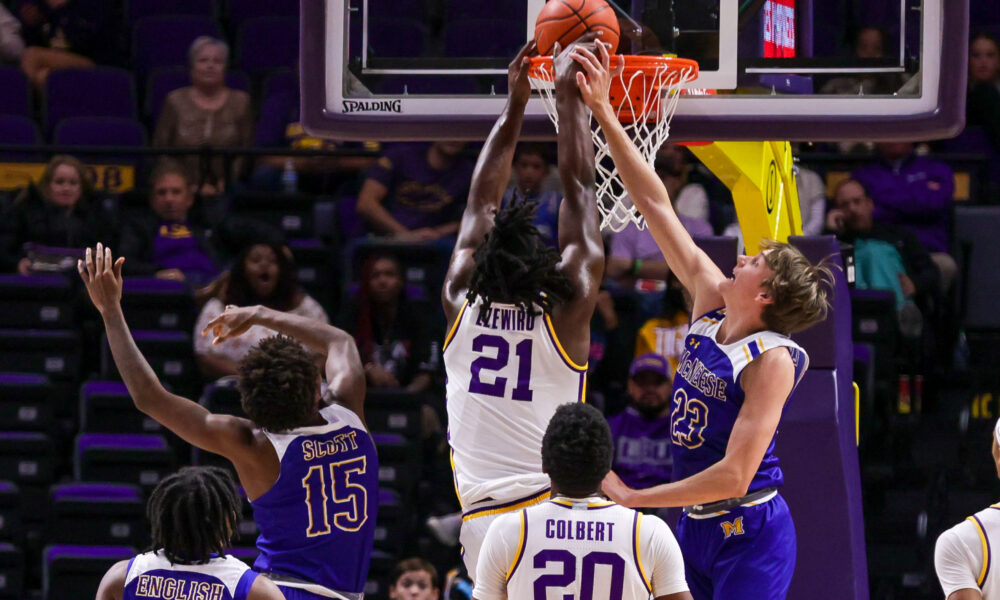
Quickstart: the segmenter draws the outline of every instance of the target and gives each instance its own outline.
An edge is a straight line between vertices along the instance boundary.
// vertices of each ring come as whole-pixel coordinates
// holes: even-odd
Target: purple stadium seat
[[[288,94],[297,97],[299,93],[299,84],[298,77],[294,69],[276,69],[268,75],[264,82],[262,87],[261,98],[265,101],[275,95],[280,94]]]
[[[366,402],[366,421],[372,431],[377,431],[398,434],[410,439],[416,439],[420,436],[421,428],[421,406],[426,400],[422,395],[400,389],[382,389],[369,389],[368,396],[371,402]]]
[[[183,66],[189,63],[188,54],[191,43],[199,36],[221,37],[221,31],[217,23],[212,18],[195,16],[170,16],[166,17],[146,17],[138,20],[133,29],[132,57],[140,80],[154,69],[169,66]]]
[[[715,237],[696,238],[694,240],[700,249],[706,253],[709,257],[720,269],[725,274],[731,274],[734,267],[736,267],[738,242],[737,238],[733,237],[713,236]]]
[[[973,24],[973,34],[979,27],[1000,25],[1000,4],[993,0],[970,0],[970,23]]]
[[[61,275],[0,275],[0,328],[28,327],[33,328],[71,328],[75,324],[73,288],[68,278]]]
[[[144,115],[152,126],[154,127],[166,97],[171,91],[191,85],[190,70],[187,66],[160,67],[149,75],[145,95]],[[250,81],[248,76],[240,71],[227,70],[225,78],[228,87],[250,93]]]
[[[29,146],[43,143],[42,137],[37,125],[29,117],[14,115],[0,115],[0,139],[4,140],[4,144]],[[0,160],[14,162],[29,162],[42,160],[41,156],[33,152],[2,152],[0,156]]]
[[[240,28],[236,48],[237,65],[252,76],[259,76],[268,71],[280,68],[293,68],[297,65],[299,52],[299,29],[297,17],[260,17],[245,21]]]
[[[22,598],[25,570],[23,550],[17,546],[9,543],[0,543],[0,597],[7,598]]]
[[[177,16],[181,15],[194,16],[200,16],[212,18],[216,15],[216,2],[212,0],[127,0],[127,12],[129,24],[132,25],[140,18],[156,16]]]
[[[66,69],[53,71],[46,80],[44,99],[45,103],[44,120],[47,131],[52,132],[63,119],[84,116],[100,116],[134,118],[136,114],[136,92],[132,74],[124,69],[108,67],[101,67],[90,69]]]
[[[124,281],[122,303],[124,311],[129,317],[130,326],[140,330],[176,330],[188,332],[193,328],[196,315],[196,310],[189,287],[185,283],[152,278],[133,278]]]
[[[289,238],[308,238],[313,236],[313,208],[315,197],[308,194],[275,194],[268,192],[243,192],[232,195],[231,209],[244,217],[265,223],[282,232]]]
[[[352,196],[344,196],[339,198],[336,204],[337,218],[341,235],[346,242],[363,237],[366,233],[366,225],[357,212],[357,198]]]
[[[79,331],[70,330],[7,329],[0,329],[0,362],[6,370],[18,372],[37,373],[44,373],[54,380],[75,380],[79,372],[81,343]]]
[[[427,31],[424,25],[414,20],[399,18],[380,18],[369,20],[368,41],[370,53],[373,57],[411,57],[420,56],[424,50]]]
[[[245,22],[253,18],[268,17],[298,17],[299,11],[299,0],[229,0],[229,20],[232,31],[238,31]]]
[[[404,515],[408,514],[399,494],[393,490],[383,488],[379,490],[378,499],[378,516],[374,534],[374,547],[387,552],[398,552],[402,550],[401,546],[405,542],[407,534]]]
[[[99,584],[105,572],[117,562],[131,558],[137,554],[135,547],[127,546],[54,545],[45,547],[43,552],[42,573],[42,600],[81,600],[94,598]]]
[[[174,468],[175,458],[165,439],[159,435],[135,434],[104,434],[89,433],[78,435],[74,446],[74,477],[81,481],[124,483],[141,486],[145,489],[151,489]]]
[[[28,81],[23,72],[17,67],[6,65],[0,65],[0,90],[4,90],[0,97],[0,115],[18,115],[27,117],[31,116],[31,111]]]
[[[145,129],[142,124],[132,118],[106,117],[75,117],[63,120],[56,128],[52,139],[55,144],[74,146],[110,146],[143,148],[148,143]],[[134,155],[113,155],[101,154],[93,157],[90,162],[137,164],[140,159]]]
[[[47,522],[46,540],[51,543],[70,544],[125,544],[139,546],[144,545],[148,538],[144,516],[145,506],[141,491],[137,486],[122,484],[92,483],[70,483],[54,486],[50,489],[51,499],[51,513]]]
[[[16,484],[10,481],[0,481],[0,540],[19,539],[21,534],[21,497],[20,490]],[[0,597],[4,596],[2,590],[0,590]]]
[[[418,445],[410,442],[401,435],[385,433],[377,433],[372,435],[373,440],[378,450],[379,458],[379,484],[399,491],[403,495],[409,494],[417,480],[419,453],[416,449]]]
[[[37,431],[43,432],[52,430],[54,406],[53,398],[55,392],[51,383],[47,377],[41,375],[24,373],[0,373],[0,422],[8,430]]]
[[[446,25],[443,32],[445,51],[445,55],[451,57],[513,57],[527,40],[524,24],[506,20],[472,18],[453,21]],[[489,32],[488,36],[483,34]]]
[[[162,425],[139,411],[135,406],[124,383],[109,381],[90,381],[81,385],[79,414],[81,419],[80,433],[158,433],[162,431]]]
[[[415,75],[404,77],[388,77],[381,80],[374,86],[374,92],[378,94],[425,94],[434,95],[476,94],[480,93],[480,88],[476,80],[470,76],[422,76]]]

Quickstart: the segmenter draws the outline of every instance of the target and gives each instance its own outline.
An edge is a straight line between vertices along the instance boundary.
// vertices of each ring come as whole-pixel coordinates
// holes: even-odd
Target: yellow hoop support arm
[[[793,172],[793,154],[789,142],[768,141],[764,142],[716,142],[706,145],[688,147],[732,192],[747,254],[757,254],[761,240],[766,238],[786,242],[789,235],[802,235],[802,223],[799,207],[797,189]]]

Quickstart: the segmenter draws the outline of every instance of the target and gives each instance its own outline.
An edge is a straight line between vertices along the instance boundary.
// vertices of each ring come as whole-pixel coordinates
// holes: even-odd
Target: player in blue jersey
[[[687,580],[696,599],[774,599],[786,597],[794,569],[796,546],[794,526],[787,506],[778,491],[784,480],[773,445],[783,407],[808,366],[807,354],[787,336],[826,318],[832,277],[828,268],[811,264],[798,250],[786,244],[764,241],[761,254],[740,257],[732,278],[727,278],[692,240],[675,214],[664,186],[625,133],[608,101],[610,74],[608,53],[601,48],[595,53],[577,47],[574,57],[587,73],[577,75],[577,83],[609,143],[612,158],[635,205],[640,209],[670,268],[693,296],[693,320],[674,380],[671,428],[673,467],[672,483],[633,491],[611,473],[602,487],[610,497],[628,506],[686,507],[677,529],[687,568]]]
[[[121,307],[123,257],[114,261],[110,250],[99,244],[95,250],[88,249],[78,268],[93,303],[101,313],[114,361],[137,407],[190,444],[230,459],[252,506],[260,534],[256,543],[260,553],[254,568],[277,583],[288,600],[362,597],[374,538],[378,490],[377,452],[364,423],[365,376],[353,338],[343,331],[320,322],[261,307],[230,307],[205,328],[218,344],[260,324],[281,334],[260,341],[241,362],[238,381],[243,409],[251,419],[212,414],[199,404],[166,391],[139,351],[127,327]],[[325,356],[326,394],[321,396],[321,375],[311,351]]]
[[[284,596],[273,582],[253,571],[241,561],[225,553],[236,531],[239,521],[240,501],[229,473],[216,467],[186,467],[161,481],[151,494],[147,507],[147,516],[152,528],[152,550],[113,565],[102,579],[96,596],[97,600],[136,600],[140,598],[155,600],[185,599],[194,600],[283,600]]]

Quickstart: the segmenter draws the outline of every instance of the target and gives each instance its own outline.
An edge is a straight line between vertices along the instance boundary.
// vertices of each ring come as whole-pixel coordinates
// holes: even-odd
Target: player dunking
[[[584,99],[606,136],[613,160],[635,205],[642,213],[669,266],[693,297],[693,319],[675,377],[671,424],[674,482],[643,490],[630,490],[612,472],[603,487],[610,497],[628,506],[686,507],[677,531],[687,567],[687,580],[696,599],[769,599],[786,597],[794,569],[796,546],[794,526],[787,506],[778,491],[784,480],[773,445],[783,406],[807,368],[808,356],[787,335],[804,329],[825,318],[831,274],[827,268],[810,264],[797,250],[787,244],[765,241],[761,254],[740,257],[732,278],[726,278],[708,257],[698,249],[677,218],[662,182],[645,162],[620,125],[608,101],[610,74],[608,53],[601,47],[595,53],[576,47],[573,57],[587,73],[576,76]]]
[[[673,535],[665,523],[656,516],[647,516],[607,501],[600,494],[601,480],[610,470],[613,453],[610,429],[602,414],[596,408],[583,404],[567,404],[559,407],[549,423],[542,444],[543,469],[551,479],[552,500],[498,518],[491,526],[483,544],[473,596],[476,600],[498,600],[548,597],[549,589],[558,598],[611,598],[619,600],[690,600],[681,552]]]
[[[530,42],[509,66],[509,98],[478,159],[468,201],[442,293],[449,330],[443,350],[447,376],[448,435],[452,451],[455,481],[464,516],[460,537],[469,574],[473,577],[482,540],[493,517],[543,500],[549,495],[548,479],[542,472],[540,449],[545,428],[558,405],[583,400],[590,341],[590,323],[605,262],[594,195],[594,156],[588,117],[570,72],[578,69],[566,55],[555,59],[560,75],[557,86],[559,116],[558,165],[565,193],[560,209],[558,231],[561,253],[547,247],[532,222],[536,206],[521,201],[497,211],[510,174],[512,158],[530,93],[527,58],[535,46]],[[579,41],[593,41],[596,37],[590,34]]]
[[[114,262],[111,251],[99,244],[94,252],[89,247],[78,267],[91,299],[103,318],[113,358],[137,408],[191,444],[230,459],[252,506],[260,534],[256,543],[260,553],[254,568],[276,582],[288,600],[327,598],[353,599],[362,597],[374,536],[378,490],[377,453],[363,419],[366,378],[352,336],[324,323],[261,307],[230,308],[207,325],[216,343],[238,336],[256,324],[285,334],[264,339],[241,360],[238,384],[243,408],[250,419],[212,414],[199,404],[166,391],[132,340],[121,307],[123,257]],[[301,344],[326,357],[327,396],[333,401],[325,406],[320,393],[320,373],[311,355]]]
[[[224,600],[280,600],[284,597],[274,583],[252,571],[239,559],[224,554],[237,530],[241,505],[229,472],[215,467],[185,467],[161,481],[151,494],[147,507],[147,515],[152,527],[152,550],[113,565],[102,579],[96,596],[97,600],[117,600],[197,598]]]

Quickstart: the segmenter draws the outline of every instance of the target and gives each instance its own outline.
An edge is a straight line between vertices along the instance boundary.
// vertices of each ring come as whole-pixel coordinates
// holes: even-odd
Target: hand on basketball
[[[609,471],[603,480],[601,488],[605,495],[610,499],[620,505],[628,507],[632,507],[634,490],[625,484],[613,471]]]
[[[599,31],[588,31],[564,49],[557,41],[553,46],[553,67],[555,74],[555,84],[557,89],[569,89],[576,86],[574,77],[579,70],[572,58],[575,49],[582,47],[594,48],[603,32]]]
[[[243,334],[252,326],[259,307],[255,306],[239,307],[232,305],[227,305],[224,312],[209,322],[201,333],[202,337],[210,333],[213,335],[212,345],[217,345]]]
[[[528,75],[530,68],[530,57],[537,55],[537,47],[535,41],[531,40],[522,48],[514,59],[510,64],[508,70],[508,84],[509,96],[512,100],[521,104],[525,104],[530,99],[531,89]]]
[[[104,247],[102,243],[98,243],[95,250],[87,247],[84,260],[78,260],[78,270],[94,305],[103,315],[106,311],[119,305],[122,295],[122,265],[124,261],[124,257],[113,260],[111,249]]]
[[[572,59],[582,66],[583,72],[576,73],[576,82],[580,90],[585,104],[595,113],[605,109],[610,110],[609,94],[611,79],[623,66],[623,59],[620,55],[616,56],[617,64],[613,73],[610,67],[610,54],[605,44],[597,43],[596,53],[586,47],[580,46],[573,47]]]

